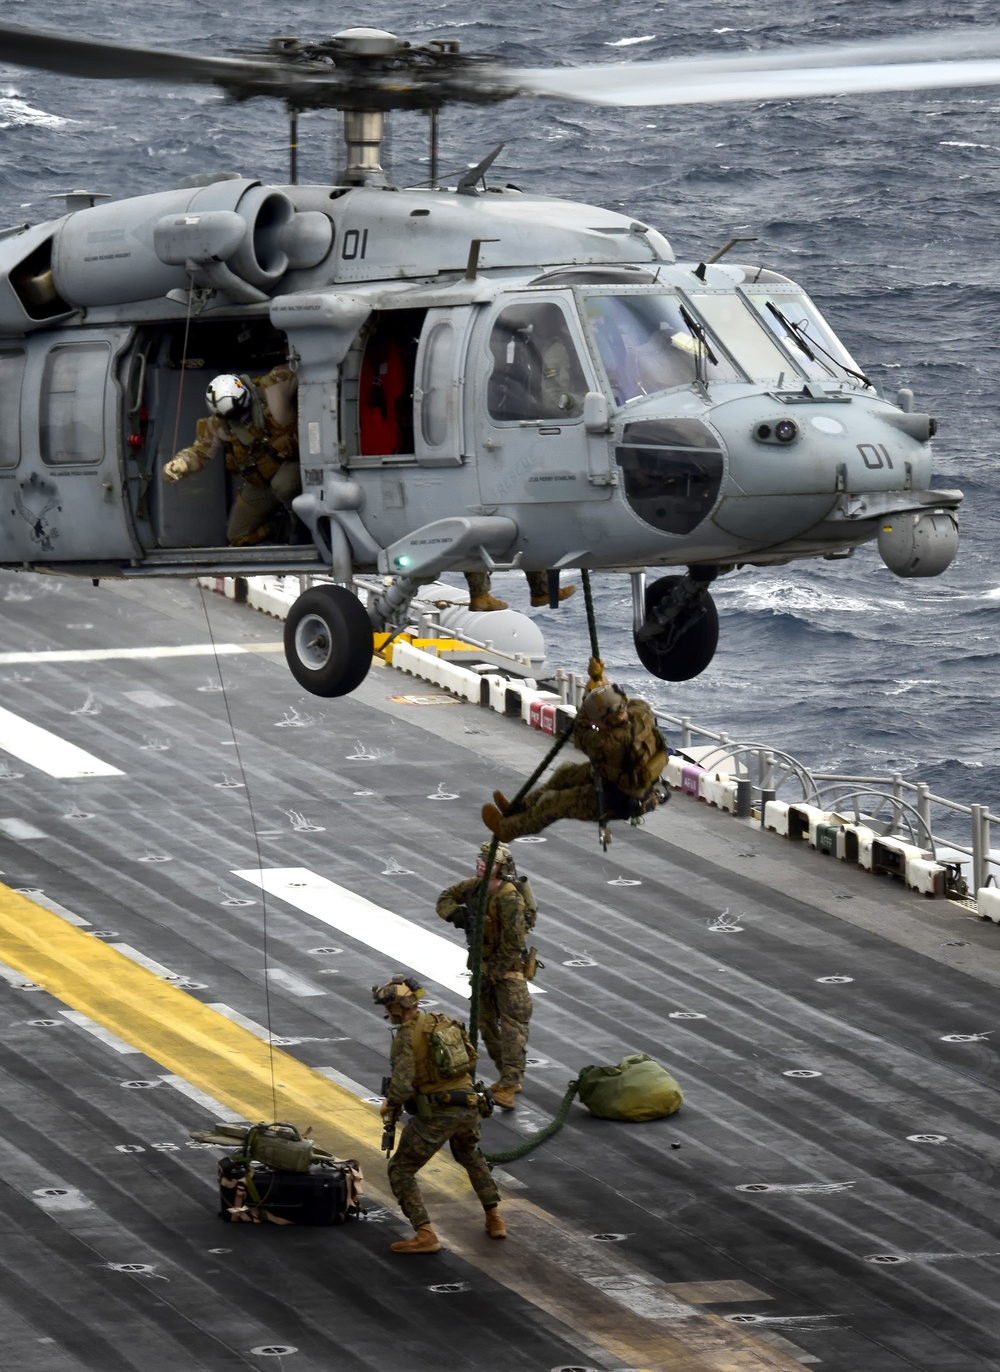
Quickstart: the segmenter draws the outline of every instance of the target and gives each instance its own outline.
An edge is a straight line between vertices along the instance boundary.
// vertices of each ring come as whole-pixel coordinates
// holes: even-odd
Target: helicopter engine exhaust
[[[878,535],[878,548],[885,565],[897,576],[909,578],[939,576],[950,565],[957,551],[959,534],[957,515],[953,510],[936,509],[922,512],[909,511],[891,516],[884,520]]]
[[[42,225],[0,244],[0,283],[7,282],[12,289],[0,292],[0,328],[26,332],[76,308],[120,305],[142,298],[152,299],[193,286],[219,290],[243,304],[265,301],[289,270],[308,268],[321,262],[331,250],[334,228],[325,214],[298,211],[284,192],[248,179],[233,177],[194,188],[189,187],[78,210],[55,224]]]

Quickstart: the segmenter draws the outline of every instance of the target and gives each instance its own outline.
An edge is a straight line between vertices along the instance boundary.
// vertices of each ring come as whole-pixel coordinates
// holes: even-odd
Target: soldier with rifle
[[[439,1252],[442,1245],[433,1229],[415,1175],[447,1142],[454,1157],[465,1169],[484,1210],[486,1234],[497,1240],[506,1237],[506,1226],[499,1210],[500,1195],[479,1147],[480,1120],[487,1097],[477,1092],[473,1076],[477,1056],[463,1025],[445,1015],[419,1011],[418,1004],[425,991],[416,978],[399,973],[382,986],[372,987],[373,1002],[383,1008],[395,1031],[391,1052],[392,1075],[385,1081],[381,1110],[384,1126],[382,1145],[387,1152],[393,1147],[396,1121],[404,1108],[411,1116],[387,1165],[390,1188],[415,1231],[412,1238],[391,1243],[393,1253],[428,1254]]]

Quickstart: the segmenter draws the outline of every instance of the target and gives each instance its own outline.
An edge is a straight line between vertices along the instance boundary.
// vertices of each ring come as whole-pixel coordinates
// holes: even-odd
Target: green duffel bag
[[[587,1066],[578,1073],[578,1093],[581,1101],[595,1116],[607,1119],[640,1122],[671,1115],[681,1107],[683,1097],[678,1082],[663,1068],[646,1054],[634,1054],[624,1057],[617,1066]]]

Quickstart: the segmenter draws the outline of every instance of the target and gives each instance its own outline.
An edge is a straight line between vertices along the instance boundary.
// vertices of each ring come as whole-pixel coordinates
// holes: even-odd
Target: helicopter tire
[[[641,640],[634,636],[634,646],[640,662],[653,675],[662,680],[685,681],[697,676],[706,669],[714,657],[719,637],[718,611],[710,594],[705,590],[672,643],[665,634]],[[658,579],[647,588],[645,598],[646,616],[650,616],[653,607],[674,595],[683,577],[667,576]]]
[[[372,626],[366,611],[357,597],[345,587],[334,585],[318,585],[303,592],[293,604],[285,621],[284,648],[287,664],[296,681],[310,693],[325,697],[338,697],[351,693],[364,680],[371,666],[374,646]]]

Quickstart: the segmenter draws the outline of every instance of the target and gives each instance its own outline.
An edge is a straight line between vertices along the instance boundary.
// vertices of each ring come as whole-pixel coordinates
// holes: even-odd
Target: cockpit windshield
[[[795,361],[796,366],[812,379],[865,380],[853,359],[809,297],[800,292],[783,293],[763,284],[746,284],[743,291],[764,322]]]
[[[713,338],[676,295],[661,292],[626,294],[588,294],[584,300],[584,313],[590,325],[616,404],[621,405],[638,397],[675,387],[689,385],[699,378],[710,381],[733,381],[742,379]]]

